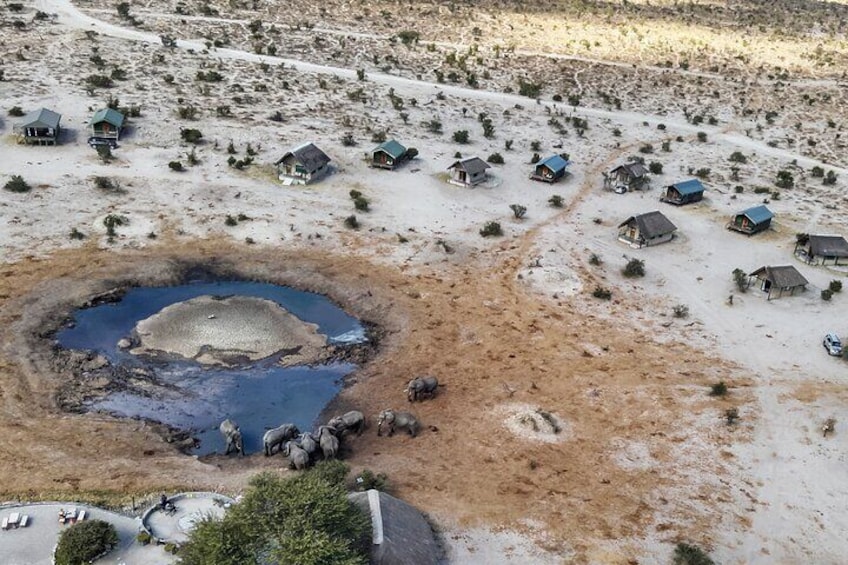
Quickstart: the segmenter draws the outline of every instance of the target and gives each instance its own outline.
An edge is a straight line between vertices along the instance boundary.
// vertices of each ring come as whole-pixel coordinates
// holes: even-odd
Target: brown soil
[[[442,520],[515,526],[528,518],[546,524],[551,548],[567,543],[581,556],[596,541],[638,536],[663,513],[665,537],[697,532],[716,516],[691,503],[666,498],[686,482],[693,498],[708,502],[722,497],[722,488],[705,488],[694,476],[700,472],[714,473],[724,465],[717,447],[726,443],[729,431],[701,423],[716,407],[703,391],[723,365],[679,343],[657,345],[625,323],[620,328],[603,318],[580,313],[588,294],[554,304],[529,295],[514,276],[526,256],[519,247],[492,249],[500,264],[485,272],[447,262],[417,275],[373,264],[360,257],[237,247],[223,241],[165,242],[159,248],[121,254],[89,247],[54,254],[47,260],[32,259],[0,267],[0,339],[4,345],[0,359],[0,469],[5,497],[33,497],[45,492],[115,491],[117,495],[172,487],[238,490],[255,469],[283,468],[283,459],[253,455],[244,459],[184,456],[160,438],[151,424],[96,415],[61,413],[53,400],[63,377],[50,371],[50,345],[40,335],[93,295],[126,281],[163,283],[180,270],[185,258],[226,271],[238,261],[240,275],[326,293],[363,321],[378,322],[385,333],[378,356],[354,376],[355,384],[344,391],[332,409],[359,408],[373,423],[363,436],[350,442],[348,459],[353,466],[387,473],[396,493]],[[411,375],[434,374],[445,384],[436,398],[411,406],[425,426],[421,436],[376,437],[374,418],[383,407],[409,408],[402,390]],[[502,404],[526,403],[557,414],[569,425],[569,438],[557,443],[537,443],[511,434],[503,424]],[[611,437],[646,445],[657,464],[644,469],[615,465]],[[587,340],[599,346],[600,354],[584,350]],[[696,435],[703,448],[688,447],[688,440]],[[625,320],[629,308],[618,306]]]

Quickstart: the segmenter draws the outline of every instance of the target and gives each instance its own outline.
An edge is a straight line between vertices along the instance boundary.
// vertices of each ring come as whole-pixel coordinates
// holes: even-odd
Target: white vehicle
[[[823,341],[823,344],[829,355],[836,356],[841,356],[843,352],[843,347],[841,343],[840,338],[834,333],[827,333]]]
[[[620,184],[621,185],[616,185],[613,190],[616,194],[625,194],[628,190],[626,185]]]

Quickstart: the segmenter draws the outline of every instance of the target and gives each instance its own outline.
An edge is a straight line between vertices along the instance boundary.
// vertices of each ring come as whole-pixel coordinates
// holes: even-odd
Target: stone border
[[[219,500],[229,504],[234,504],[236,500],[221,494],[209,491],[192,491],[188,492],[178,493],[172,496],[168,497],[168,501],[175,501],[183,499],[208,498],[215,500]],[[161,544],[176,543],[176,541],[163,538],[158,538],[154,536],[147,524],[150,515],[157,511],[159,508],[158,502],[147,509],[140,518],[140,530],[151,536],[151,543]]]

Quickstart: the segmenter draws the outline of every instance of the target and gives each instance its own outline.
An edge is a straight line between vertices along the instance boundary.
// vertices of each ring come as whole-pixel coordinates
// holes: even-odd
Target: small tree
[[[181,162],[177,160],[168,163],[169,168],[173,171],[177,172],[181,172],[185,170],[185,169]]]
[[[737,268],[732,272],[734,281],[738,290],[742,293],[746,293],[748,286],[748,277],[746,273],[741,268]]]
[[[739,418],[739,413],[737,408],[730,408],[725,410],[724,414],[725,420],[728,426],[735,424]]]
[[[652,161],[649,165],[649,172],[652,174],[662,174],[663,170],[663,164],[655,161]]]
[[[729,160],[732,162],[743,164],[747,163],[747,157],[743,153],[739,151],[735,151],[730,155]]]
[[[676,545],[673,557],[673,565],[715,565],[713,560],[702,550],[696,546],[681,542]]]
[[[780,170],[777,174],[775,185],[780,188],[787,189],[794,187],[794,178],[790,171],[784,170]]]
[[[842,281],[838,280],[832,280],[829,284],[829,290],[834,293],[837,293],[842,291],[843,285]]]
[[[486,237],[495,236],[499,236],[503,235],[503,231],[501,226],[499,222],[493,221],[488,221],[484,226],[479,232],[481,236]]]
[[[673,313],[675,318],[687,318],[689,314],[689,309],[687,305],[682,304],[678,304],[673,307]]]
[[[487,161],[487,162],[495,164],[504,164],[504,159],[503,157],[500,153],[496,152],[488,156]]]
[[[61,534],[54,555],[54,561],[56,565],[76,565],[90,562],[99,555],[112,549],[119,541],[117,531],[113,525],[102,520],[90,520],[77,523],[71,526]]]
[[[518,219],[522,219],[526,215],[527,209],[526,207],[518,204],[512,204],[509,206],[512,211],[515,218]]]
[[[597,285],[592,294],[596,298],[604,300],[611,300],[612,292],[608,289]]]
[[[644,261],[639,259],[634,258],[630,259],[622,271],[622,273],[626,278],[644,277],[645,273],[644,266]]]
[[[103,163],[109,163],[113,159],[113,155],[111,151],[111,147],[108,145],[99,145],[95,147],[99,157]]]
[[[354,206],[356,210],[363,211],[369,211],[369,201],[365,197],[360,195],[353,199]]]
[[[20,106],[12,106],[14,107],[10,108],[8,112],[9,116],[16,117],[20,117],[26,115]]]
[[[180,133],[183,140],[189,143],[196,144],[200,142],[203,136],[201,131],[197,129],[189,128],[181,128]]]
[[[552,207],[557,208],[562,208],[564,204],[564,200],[562,196],[556,194],[551,196],[548,200],[548,202]]]
[[[698,141],[702,142],[706,142],[707,140],[707,133],[702,131],[698,131],[700,132],[697,132],[697,137]]]
[[[709,395],[716,397],[722,397],[726,395],[728,391],[728,388],[724,381],[719,381],[718,383],[714,383],[711,387]]]
[[[31,190],[31,186],[19,175],[12,175],[11,179],[4,184],[4,189],[11,192],[22,193],[28,192]]]
[[[821,296],[822,300],[826,301],[830,301],[832,298],[833,292],[829,289],[822,289],[821,292]]]
[[[358,229],[359,225],[360,225],[356,216],[355,215],[351,215],[345,218],[344,223],[345,227],[352,229]]]
[[[464,144],[469,143],[469,132],[466,130],[458,130],[453,133],[453,141],[457,143]]]

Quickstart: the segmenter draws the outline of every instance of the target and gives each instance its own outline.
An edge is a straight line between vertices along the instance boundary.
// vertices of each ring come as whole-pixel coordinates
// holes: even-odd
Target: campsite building
[[[621,165],[604,174],[605,179],[604,181],[606,189],[612,189],[619,186],[623,186],[629,191],[646,188],[648,180],[648,171],[642,163],[636,162]]]
[[[842,259],[843,264],[848,263],[848,242],[844,237],[836,235],[807,235],[806,237],[802,237],[796,242],[795,253],[808,263],[824,265],[830,263],[834,265],[839,265]]]
[[[61,129],[60,127],[61,115],[45,108],[41,108],[26,115],[18,125],[16,129],[18,130],[23,140],[27,144],[50,145],[57,144]]]
[[[124,124],[125,119],[123,114],[111,108],[104,108],[96,112],[93,116],[90,123],[91,135],[89,142],[95,144],[107,142],[115,142],[119,140]]]
[[[455,162],[447,169],[451,171],[451,178],[449,182],[456,185],[470,187],[485,182],[487,177],[486,170],[491,168],[489,164],[477,157],[474,157]]]
[[[751,235],[768,229],[773,218],[773,214],[765,205],[761,205],[744,210],[736,214],[727,225],[727,228],[744,234]]]
[[[699,179],[691,179],[667,186],[663,195],[660,200],[664,202],[676,205],[683,205],[696,202],[702,200],[705,188]]]
[[[781,297],[785,292],[794,295],[796,291],[803,292],[808,282],[794,266],[765,266],[756,270],[749,274],[749,286],[753,280],[758,283],[761,290],[768,293],[768,300]]]
[[[670,241],[673,237],[677,227],[659,211],[655,211],[639,215],[632,216],[619,225],[619,240],[638,248],[656,245]]]
[[[393,170],[403,162],[410,157],[407,148],[392,138],[382,143],[372,150],[371,155],[371,167]]]
[[[544,182],[553,183],[564,177],[570,162],[560,155],[553,155],[535,164],[534,172],[530,175],[530,179]]]
[[[275,164],[279,178],[285,185],[300,184],[307,184],[319,179],[329,172],[329,164],[331,160],[325,153],[312,143],[305,143],[285,153]]]

